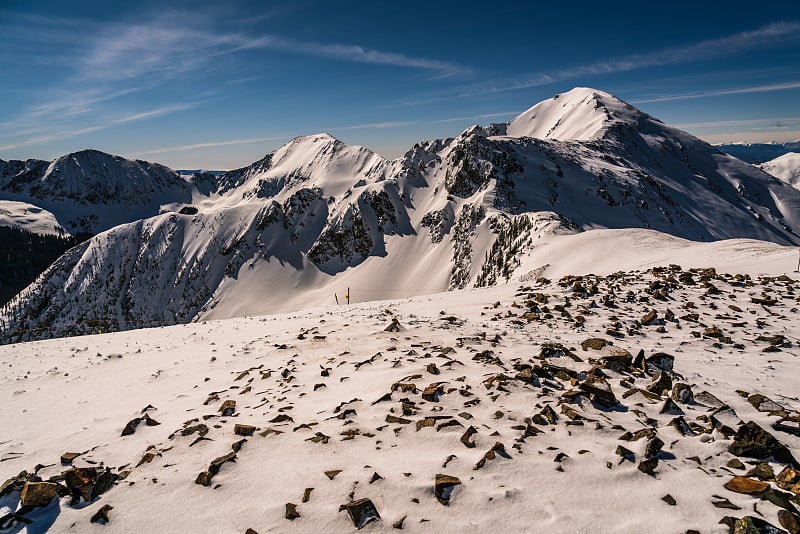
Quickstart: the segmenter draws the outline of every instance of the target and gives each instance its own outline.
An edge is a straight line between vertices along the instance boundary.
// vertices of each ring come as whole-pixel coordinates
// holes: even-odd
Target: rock
[[[683,411],[676,403],[672,398],[668,397],[664,402],[659,412],[660,414],[679,415],[683,415],[684,413]]]
[[[444,390],[442,386],[438,383],[433,383],[426,387],[422,394],[422,399],[432,402],[438,402],[439,395],[443,394]]]
[[[662,371],[670,372],[673,370],[674,362],[674,357],[666,353],[658,352],[647,358],[646,357],[645,363],[649,366],[654,367]]]
[[[477,429],[470,425],[460,439],[461,442],[468,448],[472,448],[476,447],[475,441],[471,441],[472,436],[478,433]]]
[[[20,493],[27,482],[41,482],[42,478],[34,474],[30,474],[26,471],[22,471],[17,476],[7,479],[0,487],[0,497],[5,496],[15,491]]]
[[[604,348],[606,355],[601,356],[600,361],[600,365],[605,369],[611,369],[617,372],[622,373],[629,372],[633,361],[632,355],[626,350],[615,347],[609,345]]]
[[[393,317],[391,322],[390,323],[384,330],[386,332],[399,332],[403,329],[399,321],[396,317]]]
[[[681,382],[674,384],[671,395],[672,400],[677,403],[686,404],[691,404],[694,400],[693,393],[691,387],[687,384]]]
[[[305,488],[301,503],[305,503],[309,502],[311,494],[314,489],[315,488]]]
[[[66,466],[71,465],[74,460],[83,453],[68,452],[63,454],[60,458],[61,464]]]
[[[755,477],[763,481],[771,481],[775,480],[775,476],[774,472],[769,464],[765,462],[759,462],[754,468],[747,472],[745,476],[751,477]]]
[[[652,309],[641,318],[640,322],[643,326],[647,326],[653,323],[657,318],[657,312]]]
[[[292,521],[295,519],[300,517],[300,513],[296,510],[297,505],[293,503],[286,503],[285,508],[285,518]]]
[[[653,457],[640,462],[637,468],[642,472],[649,475],[654,476],[654,472],[658,464],[658,457]]]
[[[781,510],[777,512],[780,525],[786,529],[790,534],[800,534],[800,517],[786,510]]]
[[[750,404],[760,412],[764,412],[785,411],[784,407],[765,396],[760,394],[753,394],[746,398]]]
[[[548,404],[537,414],[532,417],[532,421],[537,424],[541,425],[556,424],[557,420],[557,416],[555,412],[549,404]]]
[[[22,490],[20,501],[23,506],[34,507],[41,507],[46,506],[57,496],[58,490],[58,484],[50,482],[26,482]]]
[[[255,432],[256,428],[255,426],[242,424],[235,424],[234,429],[234,434],[241,436],[251,436]]]
[[[663,395],[665,391],[670,391],[672,388],[672,380],[670,376],[665,372],[661,371],[657,376],[653,383],[652,383],[647,387],[647,391],[649,391],[658,395]]]
[[[440,372],[435,363],[431,362],[433,363],[429,363],[426,367],[427,372],[431,374],[436,375],[440,374]]]
[[[161,424],[150,417],[146,412],[144,416],[135,418],[129,421],[124,428],[121,435],[126,436],[134,434],[139,425],[143,422],[148,426],[156,426]]]
[[[724,405],[722,401],[712,394],[706,391],[702,391],[694,396],[695,401],[710,407],[720,407]]]
[[[434,492],[437,499],[441,504],[445,505],[449,504],[453,488],[461,483],[460,479],[449,475],[441,474],[436,474]]]
[[[733,526],[732,534],[786,534],[783,530],[778,528],[762,519],[751,516],[746,516],[740,519],[736,519]]]
[[[654,437],[648,441],[645,447],[645,456],[647,459],[657,457],[657,456],[661,450],[664,445],[664,441],[657,437]]]
[[[624,460],[628,460],[634,463],[635,459],[635,454],[630,450],[620,445],[616,448],[615,453],[620,456]]]
[[[724,484],[724,487],[729,490],[737,493],[753,495],[757,495],[762,493],[769,489],[770,485],[768,483],[753,479],[738,476],[734,476],[731,480]]]
[[[611,387],[605,379],[599,376],[591,375],[585,381],[578,385],[578,388],[585,392],[589,393],[591,400],[606,406],[615,406],[618,402],[611,388]]]
[[[336,476],[342,472],[342,470],[328,470],[330,471],[325,471],[324,474],[331,480],[333,480]]]
[[[81,497],[87,502],[91,502],[98,496],[111,488],[119,477],[108,469],[101,471],[94,467],[86,468],[73,468],[65,473],[64,482],[71,492],[74,504],[78,503]]]
[[[776,481],[779,488],[791,491],[796,494],[800,494],[800,471],[787,466],[776,476]]]
[[[712,500],[711,504],[715,507],[725,509],[739,510],[742,508],[730,502],[727,498],[722,498],[724,499]]]
[[[746,467],[741,461],[735,458],[730,460],[726,463],[727,467],[735,469],[744,470]]]
[[[227,417],[231,416],[235,413],[236,407],[236,400],[225,400],[218,410],[223,417]]]
[[[113,506],[107,504],[104,505],[93,514],[90,519],[90,523],[96,523],[105,524],[110,522],[108,514],[113,508]]]
[[[371,500],[367,498],[363,498],[355,501],[352,501],[340,507],[340,511],[345,510],[347,511],[356,528],[360,529],[370,522],[381,519],[379,513]]]
[[[777,439],[754,422],[750,421],[740,426],[734,437],[733,442],[728,449],[733,455],[761,459],[765,459],[771,456],[777,461],[789,464],[794,467],[798,467],[798,464],[787,447],[780,443]]]
[[[670,494],[666,494],[666,495],[662,497],[662,500],[671,506],[675,506],[677,504],[675,499]]]
[[[582,342],[581,346],[584,351],[588,351],[589,349],[596,350],[600,350],[605,346],[610,344],[608,341],[602,338],[589,338]]]
[[[403,516],[402,518],[396,521],[392,524],[393,528],[398,529],[403,529],[403,525],[405,520],[407,516]]]

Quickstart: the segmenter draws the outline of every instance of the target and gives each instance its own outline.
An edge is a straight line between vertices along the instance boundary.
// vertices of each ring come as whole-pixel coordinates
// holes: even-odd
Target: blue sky
[[[797,1],[748,3],[726,2],[485,2],[453,1],[423,2],[328,1],[132,2],[3,0],[0,4],[0,70],[0,159],[53,158],[85,147],[163,163],[175,168],[227,169],[247,165],[294,136],[325,131],[349,143],[366,146],[388,157],[398,157],[418,140],[454,136],[473,123],[505,122],[539,101],[579,85],[606,90],[653,115],[711,142],[800,140],[800,5]]]

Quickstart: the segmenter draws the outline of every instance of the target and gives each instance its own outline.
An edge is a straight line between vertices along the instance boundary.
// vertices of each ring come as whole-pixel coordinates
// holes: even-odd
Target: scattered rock
[[[674,364],[674,357],[666,353],[658,352],[647,358],[646,357],[645,363],[649,366],[653,367],[662,371],[672,372]]]
[[[345,510],[347,511],[356,528],[361,529],[362,528],[371,521],[380,520],[381,518],[376,508],[371,500],[367,498],[363,498],[355,501],[352,501],[340,507],[340,511]]]
[[[675,499],[669,494],[667,494],[661,498],[662,500],[671,506],[675,506],[677,504]]]
[[[461,484],[460,479],[449,475],[441,474],[436,474],[434,492],[437,499],[441,504],[445,505],[449,504],[452,492],[454,487]]]
[[[740,519],[734,519],[732,531],[732,534],[781,534],[785,532],[762,519],[751,516],[746,516]]]
[[[333,480],[336,476],[342,472],[342,470],[328,470],[330,471],[325,471],[324,474],[331,480]]]
[[[101,471],[94,467],[82,468],[75,467],[65,473],[64,478],[64,482],[71,492],[73,497],[73,503],[76,505],[81,497],[87,502],[93,501],[96,497],[110,489],[119,477],[107,469]]]
[[[396,521],[392,524],[393,528],[398,529],[403,529],[403,525],[405,520],[407,516],[403,516],[402,518]]]
[[[236,408],[236,400],[225,400],[218,410],[223,417],[228,417],[232,416],[235,412]]]
[[[391,322],[390,323],[384,330],[386,332],[399,332],[403,329],[402,326],[399,321],[396,317],[393,317]]]
[[[778,486],[782,489],[789,490],[796,494],[800,494],[800,471],[787,466],[777,475],[776,480]]]

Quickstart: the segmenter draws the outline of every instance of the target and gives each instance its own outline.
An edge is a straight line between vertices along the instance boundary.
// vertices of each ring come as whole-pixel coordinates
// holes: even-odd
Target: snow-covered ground
[[[13,228],[17,228],[38,234],[47,235],[56,235],[61,236],[68,235],[67,231],[59,224],[55,216],[47,210],[25,202],[21,202],[6,200],[0,200],[0,226],[5,226]]]
[[[768,162],[758,165],[760,168],[776,177],[793,186],[800,189],[800,153],[790,152]]]
[[[728,533],[721,518],[755,516],[777,526],[799,499],[780,475],[791,460],[774,447],[768,459],[749,458],[739,446],[751,420],[799,456],[800,283],[794,270],[798,248],[741,240],[702,244],[664,238],[656,232],[603,230],[563,236],[541,245],[520,267],[521,278],[491,288],[463,290],[399,300],[323,306],[290,313],[0,346],[0,405],[4,406],[0,439],[0,483],[26,470],[46,480],[71,469],[59,461],[64,452],[79,453],[72,466],[107,468],[120,479],[90,503],[64,496],[18,517],[0,520],[12,532],[201,532],[354,532],[357,526],[339,506],[369,498],[382,518],[364,525],[363,532],[386,532],[394,525],[412,532],[581,532]],[[0,518],[18,508],[20,494],[12,490],[0,499]],[[141,421],[133,434],[121,436],[128,422],[145,414],[159,425]],[[690,385],[694,403],[660,381]],[[109,523],[102,527],[89,521],[106,504]],[[592,337],[614,343],[597,350],[580,344]],[[438,497],[435,482],[438,474],[458,478],[459,485],[440,484]],[[568,271],[598,275],[559,281]],[[651,364],[630,363],[641,349]],[[221,411],[227,401],[236,401],[229,415]],[[781,406],[771,405],[753,394],[762,394]],[[749,487],[753,495],[727,489]]]

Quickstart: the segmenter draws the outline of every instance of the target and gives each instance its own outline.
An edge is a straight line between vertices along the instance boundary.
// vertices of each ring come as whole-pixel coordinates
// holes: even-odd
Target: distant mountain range
[[[403,157],[389,161],[365,148],[350,146],[326,134],[298,137],[250,166],[221,174],[197,173],[187,177],[161,166],[90,151],[65,156],[54,162],[0,162],[0,198],[33,204],[47,210],[66,231],[100,233],[65,253],[0,316],[6,341],[265,313],[352,298],[366,300],[493,284],[514,275],[521,255],[535,253],[537,244],[554,236],[595,228],[647,228],[699,242],[742,237],[800,245],[800,190],[682,131],[666,125],[609,94],[595,89],[577,88],[537,104],[509,123],[473,126],[456,137],[416,143]]]
[[[784,143],[743,143],[723,144],[715,145],[719,150],[752,164],[757,164],[764,163],[791,152],[800,152],[800,140],[797,141]]]

